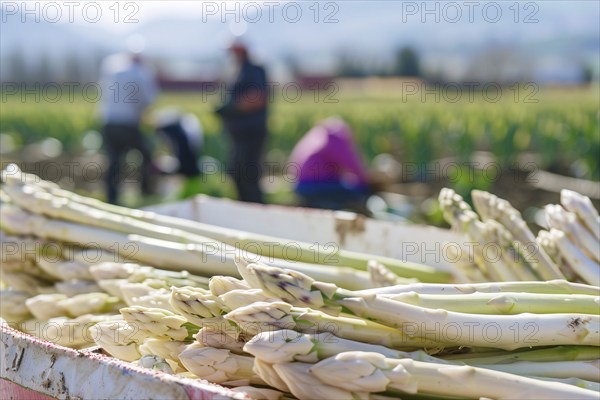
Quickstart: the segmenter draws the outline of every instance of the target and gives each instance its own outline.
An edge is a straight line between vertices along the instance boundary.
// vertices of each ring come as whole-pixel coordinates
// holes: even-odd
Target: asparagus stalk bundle
[[[546,205],[545,212],[550,232],[542,231],[538,234],[538,242],[553,252],[554,256],[575,279],[579,279],[585,282],[596,285],[600,285],[600,238],[598,234],[600,230],[600,221],[598,217],[598,213],[593,207],[589,198],[564,189],[561,193],[561,205]]]
[[[465,397],[489,396],[494,392],[499,393],[495,398],[518,396],[525,398],[590,398],[597,395],[594,375],[598,370],[598,298],[600,288],[561,281],[458,285],[417,284],[399,285],[382,295],[353,292],[313,280],[299,272],[240,262],[239,267],[244,280],[214,277],[210,285],[214,292],[191,287],[171,288],[172,312],[137,306],[122,309],[123,320],[144,336],[141,343],[112,344],[111,354],[123,352],[125,356],[153,356],[157,363],[166,362],[173,372],[184,376],[200,378],[232,387],[252,385],[267,386],[302,399],[311,399],[317,396],[348,398],[395,398],[410,395]],[[474,330],[460,341],[431,336],[438,315],[450,318],[449,324],[470,323]],[[531,334],[532,343],[512,336],[507,340],[488,337],[474,325],[491,321],[512,334]],[[415,324],[424,323],[425,327],[408,332],[398,324],[406,319]],[[553,325],[565,324],[564,315],[572,317],[568,329],[560,330]],[[526,320],[532,323],[531,327],[515,331]],[[137,363],[155,368],[151,359]],[[556,343],[570,343],[570,346],[546,347]],[[422,289],[419,294],[401,288]],[[366,301],[360,308],[352,301]]]
[[[472,196],[475,207],[484,220],[496,220],[502,224],[510,233],[516,242],[520,244],[523,249],[532,249],[526,253],[531,260],[531,265],[539,276],[544,280],[557,279],[562,279],[564,276],[543,249],[538,246],[535,237],[523,219],[520,213],[507,201],[484,191],[473,190]]]
[[[471,193],[477,214],[457,193],[450,189],[441,189],[439,200],[445,218],[455,229],[464,233],[476,245],[472,250],[463,248],[460,253],[469,253],[472,257],[484,276],[491,280],[530,280],[541,279],[546,280],[567,278],[597,285],[600,256],[600,219],[589,198],[572,191],[564,190],[560,193],[562,206],[548,205],[545,210],[550,228],[556,230],[552,234],[542,231],[536,239],[518,211],[508,202],[489,193],[475,190]],[[486,246],[496,247],[492,254],[486,254]],[[471,270],[466,276],[471,279],[477,279]]]
[[[114,325],[112,319],[126,304],[173,311],[169,301],[171,297],[171,287],[194,284],[208,288],[208,279],[192,275],[185,271],[178,272],[164,271],[136,264],[106,263],[91,266],[79,260],[67,261],[60,259],[66,246],[50,242],[34,243],[32,238],[24,238],[33,242],[22,245],[29,250],[46,247],[61,250],[51,254],[53,259],[62,261],[55,263],[48,263],[47,269],[54,274],[57,280],[61,274],[65,281],[50,282],[24,272],[6,272],[1,264],[2,278],[10,287],[2,292],[0,307],[0,316],[10,325],[61,345],[79,348],[94,345],[94,334],[100,335],[98,341],[108,352],[128,361],[132,361],[138,358],[137,344],[123,343],[113,338],[112,342],[107,339],[106,326],[102,327],[100,331],[92,329],[97,322],[107,320]],[[130,327],[120,329],[118,325],[108,333],[124,335]],[[36,256],[24,260],[42,263],[42,257]],[[69,279],[74,276],[86,276],[96,280]],[[57,273],[56,265],[64,266],[64,271]],[[109,293],[101,292],[104,287],[110,288]],[[122,279],[104,279],[117,277]],[[40,276],[46,276],[44,271]]]
[[[563,259],[568,260],[568,265],[586,282],[596,286],[600,286],[600,267],[598,263],[589,258],[577,247],[569,239],[563,231],[552,229],[550,232],[550,237],[559,251]]]
[[[224,274],[238,276],[235,261],[236,249],[208,248],[201,244],[186,244],[108,230],[61,220],[51,219],[35,214],[29,214],[13,206],[2,206],[3,217],[1,223],[3,229],[16,234],[36,234],[41,237],[64,242],[77,243],[83,246],[93,243],[103,249],[114,249],[116,242],[123,256],[134,258],[140,262],[168,269],[184,269],[202,275],[211,275]],[[371,286],[368,273],[345,267],[327,268],[312,264],[307,264],[276,259],[273,264],[279,265],[304,272],[321,279],[338,282],[342,286],[352,288],[367,288]],[[253,259],[259,257],[246,252]]]
[[[456,229],[466,234],[476,245],[473,249],[474,260],[481,269],[483,273],[493,280],[503,280],[562,279],[564,276],[543,249],[540,249],[533,234],[522,219],[519,212],[506,201],[498,198],[486,192],[476,191],[472,192],[473,199],[479,215],[457,194],[452,189],[443,188],[439,196],[439,202],[444,214],[445,219]],[[489,248],[495,248],[499,256],[494,253],[488,254]],[[484,222],[479,220],[480,214]]]
[[[506,399],[510,398],[531,399],[597,398],[598,393],[572,386],[537,380],[477,367],[433,364],[406,359],[391,359],[375,353],[353,351],[340,354],[310,366],[308,372],[323,383],[355,393],[374,393],[388,391],[395,391],[399,393],[441,395],[446,395],[450,393],[454,396],[464,398],[489,398]]]
[[[163,364],[163,371],[177,373],[185,370],[180,355],[180,350],[190,342],[203,353],[214,353],[216,357],[201,357],[189,368],[201,368],[196,371],[229,386],[253,384],[268,385],[284,392],[290,392],[299,397],[331,392],[346,396],[361,395],[372,399],[382,396],[355,391],[349,387],[337,387],[319,380],[311,371],[313,364],[346,352],[359,351],[382,354],[387,359],[409,359],[427,364],[428,369],[433,363],[463,368],[467,364],[490,373],[495,372],[518,378],[536,373],[535,382],[547,381],[542,384],[560,385],[561,393],[571,393],[571,387],[577,390],[596,388],[595,382],[584,379],[593,377],[598,358],[592,350],[586,356],[587,346],[574,346],[585,351],[576,356],[553,349],[535,350],[552,352],[551,356],[532,356],[532,360],[509,352],[463,355],[447,356],[443,346],[449,350],[455,343],[445,343],[408,335],[403,331],[368,320],[375,316],[382,319],[376,303],[373,315],[356,315],[342,314],[336,317],[313,308],[336,314],[341,307],[323,294],[335,292],[343,300],[352,297],[373,296],[401,304],[416,302],[423,308],[426,301],[432,311],[442,305],[448,309],[467,307],[473,315],[478,311],[497,317],[503,311],[489,300],[511,298],[515,312],[529,301],[530,311],[552,315],[575,308],[578,313],[586,312],[593,317],[595,301],[600,289],[596,287],[562,281],[548,282],[518,282],[464,285],[412,284],[383,288],[380,295],[366,294],[339,289],[330,284],[314,281],[296,272],[286,271],[285,283],[276,284],[282,293],[267,289],[260,274],[261,268],[274,273],[274,268],[257,265],[240,264],[245,281],[229,278],[214,277],[209,285],[215,292],[189,287],[182,290],[172,289],[169,298],[176,292],[188,294],[185,301],[202,306],[205,314],[197,313],[199,322],[225,316],[227,321],[235,321],[241,333],[263,335],[268,327],[292,328],[295,335],[324,338],[321,345],[312,340],[309,348],[306,342],[297,345],[297,351],[286,350],[278,356],[268,354],[276,351],[264,346],[259,352],[252,349],[251,341],[247,344],[218,330],[221,325],[207,325],[203,329],[172,312],[144,307],[133,307],[135,312],[123,310],[126,321],[144,340],[116,343],[97,341],[109,354],[153,368]],[[134,303],[153,291],[144,284],[123,283],[123,287],[131,289],[130,303]],[[395,335],[404,340],[402,344],[378,341],[387,335]],[[392,397],[405,394],[399,389],[387,387],[385,395]],[[239,368],[230,355],[242,357],[247,368]],[[315,389],[297,386],[298,380],[320,386]],[[289,380],[296,370],[305,374],[294,382]],[[292,306],[283,300],[305,306],[308,298],[311,308]],[[296,347],[294,335],[285,343]],[[540,298],[539,305],[532,301],[537,291]],[[534,394],[544,393],[536,382]],[[224,372],[218,368],[224,368],[230,376],[218,378]],[[339,338],[331,333],[342,335],[351,331],[349,336]],[[509,365],[501,360],[518,360]],[[309,282],[309,293],[302,292]],[[88,346],[90,342],[81,342],[78,346]],[[354,311],[344,305],[345,313]],[[432,351],[439,352],[435,357],[429,355]],[[565,374],[556,373],[558,366]],[[300,288],[293,288],[295,283],[300,283]],[[293,301],[290,291],[298,298]],[[316,294],[320,291],[321,303]],[[424,292],[415,296],[414,291]],[[68,323],[75,320],[62,319]],[[245,304],[258,301],[250,306]]]
[[[11,199],[12,203],[32,213],[61,219],[71,223],[85,221],[87,225],[104,230],[124,234],[134,234],[142,237],[182,244],[195,244],[211,250],[217,249],[224,253],[238,249],[253,249],[266,259],[282,260],[286,258],[286,246],[273,246],[273,243],[282,243],[281,239],[220,228],[194,222],[105,204],[95,200],[87,199],[69,192],[36,184],[30,179],[24,178],[16,166],[11,166],[11,173],[4,172],[3,177],[6,183],[5,190]],[[397,274],[434,282],[447,282],[452,278],[450,274],[430,267],[388,258],[351,252],[344,250],[337,250],[334,254],[311,244],[294,242],[294,246],[300,248],[299,257],[294,259],[294,263],[315,264],[326,264],[326,260],[334,257],[334,267],[343,266],[365,271],[369,260],[376,259]]]
[[[566,190],[561,191],[561,205],[546,205],[545,212],[550,232],[541,231],[536,239],[518,211],[509,202],[489,193],[475,190],[471,193],[478,216],[452,189],[443,189],[440,193],[439,200],[446,219],[454,228],[462,231],[479,245],[495,243],[502,251],[497,259],[491,260],[475,248],[475,260],[484,274],[493,279],[512,280],[508,271],[512,271],[519,280],[542,279],[546,280],[568,278],[572,280],[578,280],[595,285],[599,285],[600,255],[600,219],[589,198],[572,191]],[[479,221],[479,215],[484,222]]]
[[[597,263],[600,261],[600,240],[591,232],[587,228],[577,217],[575,213],[569,212],[559,205],[547,205],[545,208],[548,225],[554,228],[562,231],[575,243],[577,243],[579,248],[590,258]]]
[[[384,258],[342,251],[335,252],[336,268],[325,264],[324,251],[301,243],[301,260],[286,260],[282,248],[271,244],[281,240],[115,206],[79,196],[14,170],[4,176],[8,203],[2,202],[2,229],[33,241],[52,240],[64,251],[80,246],[69,258],[62,251],[56,262],[29,260],[27,266],[14,262],[2,268],[11,288],[1,294],[14,309],[0,308],[1,314],[22,323],[20,328],[47,338],[47,330],[33,328],[51,324],[58,343],[79,348],[97,344],[111,355],[151,369],[220,383],[261,398],[349,398],[382,399],[416,396],[527,398],[597,398],[600,339],[599,291],[590,266],[599,261],[594,247],[600,234],[598,215],[587,198],[571,192],[562,193],[562,208],[549,207],[550,232],[537,242],[517,211],[506,202],[486,193],[474,193],[476,213],[449,189],[440,194],[447,219],[480,245],[475,258],[478,268],[469,272],[461,266],[456,275],[491,283],[445,284],[451,276],[433,269]],[[102,249],[101,265],[94,265],[82,254],[90,242]],[[498,247],[501,257],[492,261],[480,249],[485,245]],[[240,248],[251,244],[253,264],[238,258]],[[592,285],[564,281],[564,274]],[[181,268],[207,277],[192,276]],[[412,278],[433,282],[417,284]]]
[[[509,350],[525,347],[563,344],[594,345],[600,342],[600,316],[577,313],[498,315],[491,316],[479,314],[460,313],[441,309],[430,309],[400,302],[387,297],[375,295],[360,295],[338,288],[334,285],[316,281],[305,275],[295,272],[254,264],[246,266],[240,264],[240,268],[246,268],[245,275],[254,275],[250,283],[259,287],[265,292],[292,304],[308,306],[315,309],[322,309],[332,312],[343,310],[357,316],[400,330],[408,339],[431,340],[453,346],[491,347]],[[449,325],[455,327],[456,335],[443,334]],[[536,326],[536,331],[532,338],[526,331],[529,326]],[[491,325],[496,332],[492,338],[486,331]],[[470,330],[469,335],[465,333],[468,326]]]
[[[404,359],[441,364],[468,365],[511,373],[522,376],[532,376],[563,379],[574,378],[590,381],[598,381],[600,377],[598,373],[598,348],[593,351],[595,358],[588,360],[565,360],[561,358],[557,361],[551,361],[540,362],[539,356],[535,355],[536,351],[524,351],[525,357],[535,361],[519,360],[518,357],[507,363],[508,357],[500,360],[479,355],[468,359],[446,359],[442,354],[439,358],[432,356],[421,350],[410,352],[406,352],[395,350],[382,346],[347,340],[330,334],[303,334],[292,330],[264,331],[257,335],[245,345],[245,350],[257,358],[272,364],[299,362],[314,363],[345,352],[354,351],[368,352],[380,354],[388,358]],[[555,358],[561,354],[553,347],[550,351],[544,350]]]
[[[412,348],[421,347],[434,348],[442,346],[437,341],[425,338],[411,337],[398,330],[367,319],[344,315],[334,316],[310,308],[294,307],[284,302],[259,302],[237,309],[227,314],[225,318],[239,326],[242,331],[247,334],[256,334],[265,329],[292,329],[302,332],[308,333],[331,332],[342,338],[353,340],[359,340],[394,348]]]
[[[512,398],[535,399],[543,398],[556,399],[579,398],[586,399],[596,398],[597,392],[558,382],[548,382],[537,379],[522,377],[495,371],[465,366],[444,365],[440,366],[430,363],[424,363],[407,359],[388,359],[376,353],[347,352],[320,362],[315,365],[297,362],[272,365],[272,368],[289,388],[292,393],[300,399],[327,398],[345,399],[368,398],[407,398],[411,395],[451,398],[486,398],[507,399]],[[372,393],[380,393],[385,395],[375,397]]]
[[[375,344],[367,343],[360,341],[345,339],[339,335],[328,332],[307,334],[288,329],[266,330],[256,335],[244,345],[244,350],[256,357],[271,364],[287,363],[296,361],[301,362],[314,363],[347,351],[361,351],[378,353],[390,358],[408,358],[423,361],[442,363],[453,363],[453,362],[434,357],[422,350],[406,352]]]

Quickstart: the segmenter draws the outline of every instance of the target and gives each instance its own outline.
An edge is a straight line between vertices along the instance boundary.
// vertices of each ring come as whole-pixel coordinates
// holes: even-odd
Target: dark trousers
[[[360,211],[365,208],[366,201],[369,196],[369,192],[367,188],[359,187],[348,187],[336,182],[323,182],[319,183],[301,183],[296,186],[296,193],[301,197],[301,205],[304,207],[337,210],[348,209]]]
[[[225,127],[232,141],[232,148],[228,172],[232,177],[237,189],[239,200],[246,202],[264,203],[263,195],[260,185],[260,181],[262,174],[261,160],[266,140],[267,134],[266,123],[261,121],[243,124],[225,124]]]
[[[139,179],[140,181],[142,192],[146,194],[150,193],[150,179],[149,175],[150,171],[151,157],[141,132],[137,126],[109,123],[104,126],[103,133],[104,146],[107,153],[109,164],[108,169],[105,175],[105,181],[107,189],[107,200],[109,203],[116,204],[118,199],[118,188],[123,175],[126,180]],[[142,160],[141,171],[137,171],[131,166],[122,167],[123,160],[128,151],[136,148],[142,154]]]

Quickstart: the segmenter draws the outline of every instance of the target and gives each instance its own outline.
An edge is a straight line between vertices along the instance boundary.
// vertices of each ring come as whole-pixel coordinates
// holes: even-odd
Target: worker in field
[[[252,62],[249,56],[247,46],[237,39],[229,48],[236,64],[236,72],[226,83],[226,92],[225,101],[216,111],[222,118],[225,130],[231,142],[230,157],[228,172],[232,177],[237,189],[239,200],[247,202],[263,203],[263,193],[260,186],[260,179],[262,175],[261,161],[267,137],[267,114],[268,94],[266,73],[263,67]]]
[[[331,209],[362,209],[369,195],[369,189],[368,172],[354,143],[351,130],[347,124],[340,118],[330,118],[320,122],[307,133],[297,144],[290,155],[288,171],[296,171],[295,182],[295,191],[301,199],[301,205],[308,207]]]
[[[103,143],[108,159],[108,168],[104,175],[107,191],[107,201],[114,204],[118,202],[119,187],[121,180],[125,175],[127,179],[139,176],[142,191],[145,195],[150,193],[150,176],[151,156],[140,129],[140,124],[145,111],[154,101],[157,95],[157,87],[153,74],[145,65],[139,52],[133,51],[128,54],[119,54],[108,57],[102,65],[100,86],[102,91],[100,109],[103,126]],[[126,153],[135,148],[141,155],[141,170],[137,171],[131,166],[122,167]]]
[[[198,162],[203,146],[203,130],[199,120],[194,114],[188,113],[184,113],[175,108],[171,107],[156,111],[154,114],[154,121],[158,134],[167,139],[172,152],[176,157],[177,163],[176,168],[168,172],[180,174],[184,179],[183,186],[178,198],[187,198],[200,192],[201,186],[200,178],[201,172]]]

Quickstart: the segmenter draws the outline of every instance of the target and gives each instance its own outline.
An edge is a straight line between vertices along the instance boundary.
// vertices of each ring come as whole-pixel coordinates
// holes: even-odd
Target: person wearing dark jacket
[[[248,202],[264,203],[263,195],[260,185],[260,179],[262,175],[261,160],[268,134],[267,129],[267,110],[268,94],[266,73],[263,67],[255,64],[250,60],[246,46],[239,42],[235,42],[230,48],[238,67],[237,75],[233,81],[227,83],[227,93],[226,102],[215,111],[222,117],[225,130],[232,143],[228,173],[232,176],[237,189],[239,200]]]

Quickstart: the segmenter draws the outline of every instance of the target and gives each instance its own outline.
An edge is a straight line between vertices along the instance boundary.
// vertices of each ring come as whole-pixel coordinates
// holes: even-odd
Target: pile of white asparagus
[[[600,217],[590,199],[573,191],[565,190],[561,191],[561,205],[549,205],[545,207],[545,215],[549,231],[541,230],[536,237],[523,219],[520,213],[507,201],[487,192],[475,190],[471,193],[476,212],[457,194],[452,189],[443,189],[439,196],[439,202],[446,220],[455,229],[465,234],[471,244],[477,244],[468,248],[463,245],[461,252],[470,256],[472,263],[456,264],[463,266],[463,271],[471,281],[502,281],[567,279],[574,282],[582,282],[597,286],[600,285]]]
[[[474,246],[473,262],[455,263],[456,276],[425,266],[345,251],[336,252],[334,265],[324,262],[333,255],[300,242],[301,259],[286,260],[277,239],[111,205],[76,195],[10,166],[3,173],[0,213],[2,244],[0,318],[23,331],[71,348],[98,346],[114,357],[185,378],[201,379],[227,386],[256,399],[343,399],[440,398],[551,399],[598,398],[600,390],[600,303],[598,243],[600,220],[589,199],[573,192],[563,191],[560,206],[547,206],[549,232],[542,231],[537,239],[510,203],[484,192],[472,193],[477,214],[453,191],[444,188],[439,201],[450,224],[480,246]],[[484,250],[492,244],[502,250],[492,259]],[[448,283],[455,278],[466,276],[472,283]],[[253,252],[239,250],[250,244]]]
[[[368,270],[369,263],[386,268],[396,276],[426,282],[448,283],[454,279],[451,273],[428,266],[389,258],[353,252],[341,249],[335,250],[306,243],[250,233],[108,204],[61,189],[53,183],[41,180],[37,176],[23,173],[12,163],[1,173],[4,182],[1,209],[0,229],[8,235],[37,238],[83,248],[93,248],[116,253],[121,259],[170,270],[186,270],[193,274],[209,277],[216,274],[238,276],[235,258],[251,259],[268,265],[297,270],[321,280],[331,282],[348,289],[366,289],[374,286]],[[291,245],[295,251],[287,251]]]
[[[98,344],[112,356],[148,367],[190,378],[200,378],[245,392],[257,399],[317,399],[396,398],[597,399],[600,391],[600,350],[599,287],[563,281],[494,283],[490,284],[406,284],[362,291],[350,291],[329,283],[319,282],[301,273],[263,265],[239,262],[239,268],[244,280],[220,276],[211,277],[208,290],[194,287],[172,288],[168,304],[159,307],[131,306],[120,309],[121,318],[98,323],[92,328]]]
[[[191,275],[186,272],[166,271],[131,263],[104,262],[92,265],[82,251],[72,251],[73,261],[61,261],[55,246],[36,248],[41,252],[51,248],[55,257],[52,262],[38,255],[23,262],[21,253],[12,251],[12,246],[18,244],[34,250],[39,243],[29,239],[4,237],[2,242],[4,251],[0,272],[0,276],[5,287],[0,292],[0,318],[11,326],[33,335],[60,345],[78,349],[94,346],[94,340],[88,329],[97,322],[114,320],[120,309],[129,305],[141,305],[149,307],[164,307],[168,305],[171,288],[189,286],[208,289],[208,279]]]

